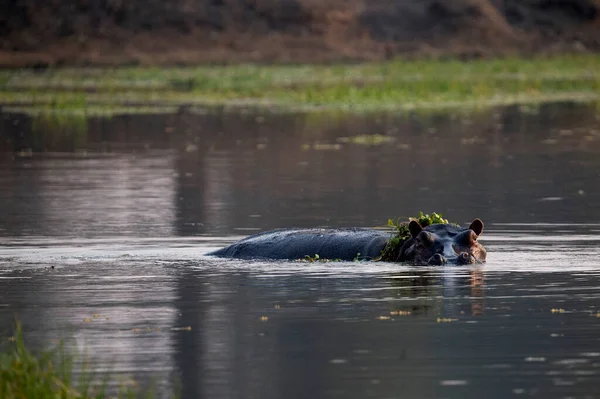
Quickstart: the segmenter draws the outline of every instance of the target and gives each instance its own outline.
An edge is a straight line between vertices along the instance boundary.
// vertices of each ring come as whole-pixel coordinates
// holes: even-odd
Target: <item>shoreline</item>
[[[124,113],[147,112],[195,107],[260,108],[294,112],[335,111],[364,112],[455,108],[466,109],[518,104],[526,105],[562,101],[591,102],[600,100],[600,55],[587,54],[581,55],[464,61],[458,60],[395,60],[377,63],[318,65],[270,65],[244,64],[221,67],[210,66],[169,68],[143,67],[99,68],[54,68],[41,71],[28,69],[0,70],[0,105],[4,111],[10,110],[32,114],[72,113],[92,116]]]

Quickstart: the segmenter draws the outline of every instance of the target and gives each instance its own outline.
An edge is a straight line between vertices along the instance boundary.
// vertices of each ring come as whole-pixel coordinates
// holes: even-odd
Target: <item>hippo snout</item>
[[[473,256],[466,252],[462,252],[464,253],[459,254],[457,259],[457,263],[460,265],[471,264],[475,263],[475,259]]]
[[[439,265],[453,264],[464,265],[477,263],[476,262],[475,258],[467,252],[463,252],[457,256],[448,258],[439,253],[432,256],[428,261],[428,265],[441,266]]]
[[[428,261],[428,265],[434,265],[438,266],[443,265],[447,263],[447,259],[442,255],[438,253],[438,254],[433,255]]]

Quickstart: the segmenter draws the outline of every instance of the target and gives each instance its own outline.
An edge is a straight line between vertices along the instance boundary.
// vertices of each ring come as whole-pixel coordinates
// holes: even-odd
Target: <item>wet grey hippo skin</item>
[[[272,259],[299,259],[317,254],[323,259],[354,260],[360,252],[360,258],[373,259],[379,256],[390,237],[389,232],[370,229],[350,228],[342,228],[338,229],[284,229],[266,232],[245,238],[226,247],[209,254],[224,257],[247,259],[255,258]]]
[[[266,232],[245,238],[226,247],[208,254],[221,257],[244,259],[277,259],[294,260],[318,254],[321,259],[336,259],[350,261],[356,259],[359,253],[359,259],[374,259],[380,256],[391,236],[389,232],[371,229],[351,228],[340,228],[338,229],[284,229]],[[421,265],[466,264],[486,261],[486,251],[477,239],[483,230],[483,222],[476,218],[467,229],[450,224],[435,224],[422,228],[416,220],[409,223],[411,237],[403,244],[396,261]]]

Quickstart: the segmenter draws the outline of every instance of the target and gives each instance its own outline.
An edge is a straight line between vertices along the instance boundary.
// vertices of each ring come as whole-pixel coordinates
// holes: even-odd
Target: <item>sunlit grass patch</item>
[[[245,106],[251,104],[268,107],[278,107],[292,111],[331,110],[342,110],[354,112],[368,112],[380,110],[402,110],[486,107],[509,104],[532,104],[550,101],[594,101],[600,99],[600,56],[592,54],[525,59],[515,58],[470,61],[444,60],[391,61],[379,63],[327,65],[253,65],[207,66],[183,68],[168,68],[56,69],[40,72],[26,70],[0,71],[0,104],[31,106],[43,105],[56,111],[79,110],[101,105],[106,107],[123,106],[129,107],[199,105]]]

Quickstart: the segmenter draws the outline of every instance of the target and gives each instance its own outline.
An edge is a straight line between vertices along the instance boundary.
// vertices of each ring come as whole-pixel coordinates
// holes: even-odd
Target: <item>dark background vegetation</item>
[[[475,57],[530,53],[587,52],[600,50],[600,0],[61,0],[4,0],[0,5],[0,65],[8,66],[109,64],[114,65],[174,65],[249,61],[262,62],[317,62],[384,59],[398,56],[438,57],[443,56]]]

